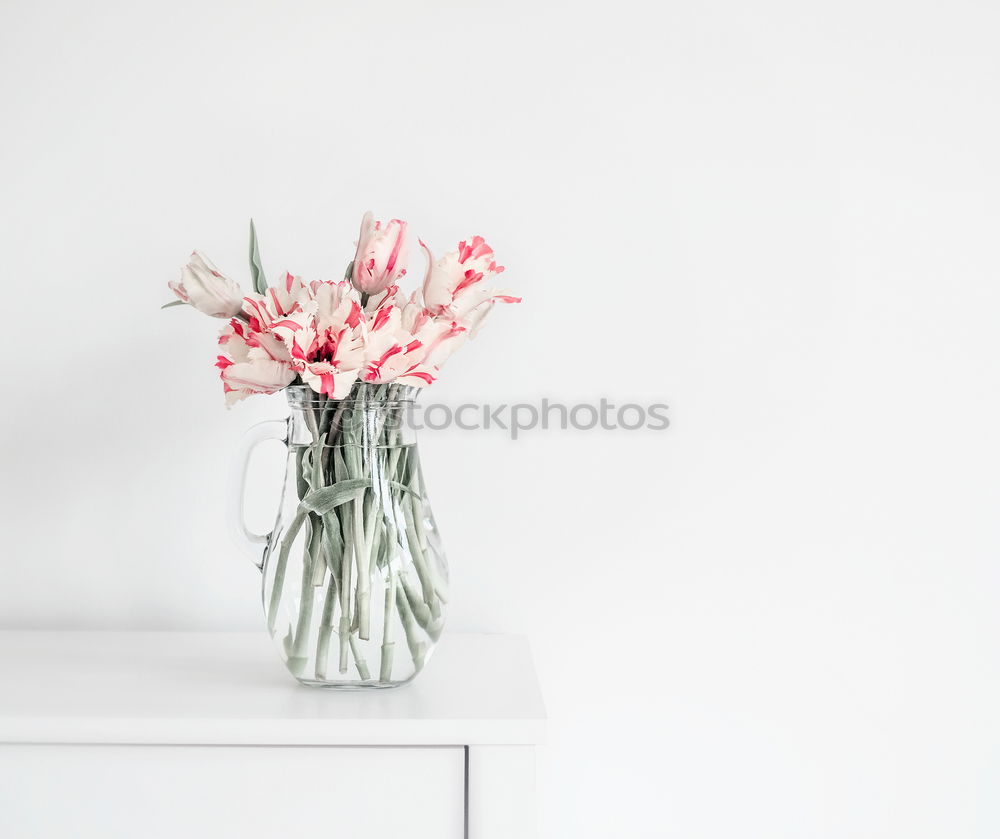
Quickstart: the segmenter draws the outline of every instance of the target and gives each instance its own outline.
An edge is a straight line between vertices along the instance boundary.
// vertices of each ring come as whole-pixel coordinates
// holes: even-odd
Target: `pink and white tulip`
[[[292,383],[297,376],[290,354],[282,342],[270,334],[253,330],[247,323],[234,318],[224,328],[218,342],[226,355],[219,355],[216,364],[219,369],[228,406],[255,393],[273,393]]]
[[[423,345],[401,326],[401,311],[393,304],[379,309],[369,323],[364,350],[364,363],[359,375],[362,381],[373,383],[384,383],[394,381],[402,374],[418,368],[425,355]]]
[[[394,299],[381,301],[376,308],[367,312],[369,326],[365,349],[365,363],[359,377],[362,381],[376,383],[394,382],[418,386],[430,385],[436,378],[442,364],[468,336],[465,326],[433,318],[423,305],[415,291],[408,301],[397,293]]]
[[[424,304],[433,317],[457,322],[466,326],[473,335],[495,302],[517,303],[521,299],[489,287],[488,283],[506,269],[495,262],[493,249],[479,235],[459,243],[458,250],[447,254],[435,263],[429,248],[421,242],[428,263],[423,286]]]
[[[354,287],[363,293],[370,295],[379,293],[402,278],[406,273],[408,224],[395,218],[385,225],[375,219],[370,211],[363,216],[356,254],[353,264],[352,279]]]
[[[243,310],[247,318],[243,339],[251,348],[258,348],[271,359],[286,365],[293,377],[298,376],[315,391],[334,398],[346,396],[357,377],[363,363],[367,326],[357,293],[348,281],[303,283],[289,273],[278,288],[269,288],[267,294],[250,294],[245,298]]]
[[[183,268],[180,280],[167,283],[179,299],[204,313],[214,317],[225,318],[233,317],[241,310],[243,301],[243,292],[237,283],[220,273],[212,262],[198,251],[194,251],[187,265]]]

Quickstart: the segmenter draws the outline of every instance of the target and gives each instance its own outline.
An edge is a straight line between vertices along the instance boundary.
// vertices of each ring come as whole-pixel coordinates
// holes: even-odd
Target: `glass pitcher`
[[[441,633],[448,593],[447,564],[426,494],[412,425],[407,418],[418,388],[357,383],[346,398],[333,400],[302,385],[286,388],[291,413],[287,420],[262,422],[246,433],[240,452],[235,499],[231,517],[239,540],[247,546],[263,574],[263,601],[267,627],[287,668],[302,684],[338,688],[383,688],[408,683],[424,667]],[[280,439],[288,448],[284,486],[274,530],[265,535],[253,534],[246,526],[242,508],[247,466],[252,448],[267,439]]]

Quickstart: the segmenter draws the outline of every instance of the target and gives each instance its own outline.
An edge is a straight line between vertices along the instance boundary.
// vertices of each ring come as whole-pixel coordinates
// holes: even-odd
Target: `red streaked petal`
[[[388,350],[382,355],[377,363],[379,367],[384,364],[387,360],[398,353],[403,352],[403,348],[397,344]]]
[[[386,308],[378,309],[378,311],[372,325],[372,331],[379,331],[390,319],[390,309]]]
[[[471,268],[465,272],[465,278],[458,284],[453,293],[453,296],[457,296],[459,292],[473,284],[483,279],[483,273],[479,272],[474,272]]]
[[[351,328],[355,328],[360,324],[363,313],[357,301],[352,301],[351,310],[346,321],[347,325]]]
[[[271,329],[279,327],[287,328],[293,331],[297,331],[303,328],[302,324],[290,319],[282,319],[284,320],[276,321],[271,324]]]

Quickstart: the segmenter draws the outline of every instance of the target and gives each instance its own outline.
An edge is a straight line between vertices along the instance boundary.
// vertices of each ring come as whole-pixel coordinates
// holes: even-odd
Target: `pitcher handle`
[[[234,457],[231,473],[233,490],[230,497],[229,524],[232,537],[259,570],[263,570],[264,552],[271,533],[263,534],[255,534],[247,526],[245,519],[245,487],[250,455],[257,445],[268,440],[279,440],[287,444],[288,420],[267,420],[252,426],[243,436]]]

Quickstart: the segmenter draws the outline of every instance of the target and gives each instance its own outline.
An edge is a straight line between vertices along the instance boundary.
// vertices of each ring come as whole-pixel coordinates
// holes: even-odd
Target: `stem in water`
[[[349,637],[350,648],[360,677],[363,681],[367,681],[371,678],[369,669],[366,661],[362,653],[359,644],[352,633]]]
[[[316,525],[320,518],[313,515],[310,519],[310,534],[308,539],[301,583],[300,600],[298,619],[294,637],[293,648],[289,666],[296,675],[300,675],[305,666],[308,648],[308,638],[311,625],[315,595],[312,580],[314,566],[325,562],[321,554],[322,532],[321,526]]]
[[[335,575],[331,573],[328,584],[318,635],[315,669],[316,680],[325,681],[329,656],[329,649],[333,628],[333,617],[337,601],[337,584]]]
[[[277,562],[267,614],[267,622],[269,631],[273,636],[276,620],[278,606],[282,592],[284,579],[286,572],[290,549],[306,517],[304,512],[299,511],[290,524],[282,542]]]
[[[383,624],[383,640],[381,649],[379,680],[385,682],[390,681],[391,676],[394,643],[392,636],[393,623],[392,619],[396,589],[396,574],[390,564],[385,594]]]
[[[396,604],[403,626],[406,639],[415,668],[418,672],[422,669],[425,655],[424,646],[420,639],[419,631],[402,590],[397,587],[396,592]]]

